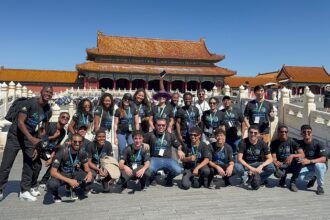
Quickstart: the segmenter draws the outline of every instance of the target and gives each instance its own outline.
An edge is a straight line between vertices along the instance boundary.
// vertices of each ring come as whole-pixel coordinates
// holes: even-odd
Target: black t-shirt
[[[71,146],[62,146],[56,154],[52,164],[52,167],[56,168],[61,172],[68,173],[72,173],[77,165],[83,166],[82,165],[88,162],[88,158],[86,152],[81,150],[76,154],[74,154],[73,155]]]
[[[194,168],[206,158],[210,159],[210,160],[212,159],[212,155],[210,151],[210,146],[203,142],[200,142],[199,146],[192,146],[191,148],[185,147],[183,149],[184,152],[187,157],[194,155],[196,156],[196,161],[192,161],[186,162],[183,163],[184,169],[192,169]]]
[[[239,148],[238,153],[243,153],[243,159],[248,163],[261,162],[263,161],[263,157],[264,155],[268,155],[270,152],[270,150],[266,143],[263,140],[259,139],[258,140],[256,144],[254,146],[249,140],[249,138],[244,138],[246,139],[241,140],[239,144]]]
[[[272,110],[273,110],[273,106],[270,102],[266,101],[264,101],[260,103],[256,100],[251,100],[253,101],[248,102],[245,109],[244,114],[244,116],[248,117],[250,125],[258,125],[261,133],[269,133],[269,126],[270,124],[269,119],[269,115]]]
[[[118,117],[118,124],[117,133],[122,134],[129,133],[127,132],[132,132],[135,128],[134,123],[135,125],[134,119],[135,115],[139,114],[138,113],[134,105],[133,105],[126,109],[125,111],[125,115],[124,117],[120,117],[120,108],[117,109],[115,113],[115,117]]]
[[[234,139],[237,137],[237,133],[239,129],[240,131],[241,124],[244,120],[243,114],[242,114],[241,110],[240,110],[236,108],[232,108],[231,110],[222,109],[221,112],[223,112],[223,117],[222,121],[224,121],[226,130],[226,137],[230,139]]]
[[[181,125],[181,134],[182,136],[186,136],[189,135],[189,129],[197,126],[197,124],[199,117],[200,117],[198,108],[192,105],[187,108],[186,106],[181,107],[177,112],[177,117],[176,115],[177,120],[179,117],[181,120],[180,127]]]
[[[289,139],[286,141],[280,141],[279,139],[272,141],[270,146],[271,150],[272,155],[273,154],[275,153],[278,161],[283,162],[292,154],[296,154],[299,148],[300,148],[298,143],[291,138],[287,138]]]
[[[89,127],[93,122],[93,115],[90,113],[86,114],[77,112],[73,115],[72,119],[75,123],[75,129],[80,128],[78,127],[84,126]]]
[[[318,141],[319,140],[313,139],[311,143],[310,144],[306,144],[303,140],[299,140],[298,143],[300,147],[304,150],[305,156],[306,158],[310,160],[319,158],[324,156],[327,157],[327,152],[325,146]]]
[[[128,145],[124,150],[123,154],[120,156],[120,160],[124,160],[125,161],[125,165],[129,166],[131,169],[134,162],[135,163],[137,164],[137,166],[145,165],[145,162],[150,161],[150,153],[148,149],[148,151],[144,150],[143,146],[138,150],[134,149],[133,143],[132,145]]]
[[[162,108],[157,105],[158,106],[153,106],[150,112],[150,116],[153,116],[153,120],[154,124],[156,123],[157,119],[162,118],[160,119],[165,119],[168,124],[171,117],[172,119],[173,117],[173,113],[172,109],[170,105],[165,105],[165,107],[162,107]]]
[[[211,134],[213,134],[215,129],[217,129],[223,122],[223,112],[222,112],[218,110],[215,112],[211,112],[211,110],[207,110],[206,112],[205,110],[202,116],[202,121],[205,127],[204,128],[204,133]]]
[[[225,166],[229,165],[229,162],[234,161],[233,158],[233,152],[231,146],[225,143],[223,147],[221,149],[219,146],[218,148],[216,143],[212,143],[211,151],[212,155],[212,161],[216,164],[220,166]]]
[[[86,151],[88,155],[88,157],[94,164],[98,164],[100,163],[100,159],[106,156],[113,156],[113,151],[111,143],[107,141],[104,142],[106,143],[102,146],[101,146],[96,142],[95,141],[90,143],[87,146]]]
[[[150,132],[145,135],[144,142],[150,145],[150,152],[152,157],[157,157],[172,158],[172,147],[178,148],[180,145],[180,143],[176,137],[172,134],[168,132],[167,131],[162,134],[157,134],[156,131],[151,131],[153,132]]]
[[[55,149],[55,147],[61,143],[64,138],[66,134],[66,131],[63,127],[60,131],[60,133],[59,137],[49,142],[49,146],[51,149]],[[46,129],[46,134],[49,136],[53,136],[57,130],[57,122],[50,122],[47,128]]]
[[[21,113],[26,114],[27,116],[25,123],[26,127],[28,131],[31,135],[36,137],[38,134],[38,128],[44,125],[42,124],[48,122],[52,115],[52,111],[49,104],[44,105],[46,106],[41,106],[38,102],[38,98],[32,98],[24,101],[22,103],[21,107],[18,112]],[[17,124],[17,120],[15,120],[11,126],[9,130],[10,133],[23,137],[24,136],[20,129],[19,129]]]
[[[145,118],[149,116],[150,112],[150,108],[146,105],[142,104],[143,103],[137,104],[135,101],[133,104],[137,111],[139,118],[140,116],[141,122],[145,119]]]
[[[112,119],[113,115],[111,114],[110,110],[106,111],[107,110],[104,110],[102,106],[98,106],[95,110],[94,112],[94,116],[97,115],[99,116],[101,121],[100,126],[100,128],[107,130],[111,130],[112,126]]]

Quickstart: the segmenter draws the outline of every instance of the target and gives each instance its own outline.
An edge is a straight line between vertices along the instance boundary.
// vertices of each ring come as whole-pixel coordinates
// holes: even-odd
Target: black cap
[[[89,128],[85,125],[83,124],[78,127],[78,131],[81,130],[87,130]]]
[[[222,101],[227,100],[225,99],[231,100],[230,96],[224,96],[222,100]]]
[[[123,96],[123,100],[133,100],[133,98],[131,94],[129,93],[125,93]]]

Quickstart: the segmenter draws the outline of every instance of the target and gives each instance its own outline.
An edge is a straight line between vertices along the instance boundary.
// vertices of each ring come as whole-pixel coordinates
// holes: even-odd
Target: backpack
[[[12,122],[16,121],[16,119],[18,115],[19,111],[22,106],[22,105],[24,102],[25,101],[29,99],[30,98],[22,97],[17,99],[12,103],[12,104],[9,109],[5,117],[6,120]]]

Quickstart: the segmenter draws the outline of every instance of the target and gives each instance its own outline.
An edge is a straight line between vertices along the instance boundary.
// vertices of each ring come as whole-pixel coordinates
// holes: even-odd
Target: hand
[[[68,184],[72,187],[70,188],[75,188],[79,186],[80,185],[77,180],[73,179],[70,179],[69,183]]]
[[[199,169],[197,168],[196,167],[193,171],[193,175],[196,176],[198,176]]]
[[[34,137],[32,137],[30,141],[34,146],[38,145],[41,141],[41,139]]]
[[[256,168],[252,167],[251,168],[250,170],[249,168],[250,173],[254,174],[252,173],[258,173]]]
[[[125,165],[124,170],[126,174],[126,175],[131,176],[133,175],[132,169],[130,169],[127,165],[126,167]]]
[[[32,155],[32,161],[34,161],[38,156],[38,151],[35,149],[34,148]]]
[[[218,173],[218,174],[222,176],[226,176],[226,174],[224,170],[219,166],[218,165],[216,169]]]
[[[93,175],[92,177],[92,173],[93,172],[89,171],[84,179],[85,182],[88,183],[92,181]]]
[[[143,143],[143,147],[145,151],[151,150],[150,149],[150,145],[146,143]]]
[[[106,177],[108,174],[107,170],[102,168],[100,169],[99,170],[99,175],[103,177]]]
[[[282,167],[283,163],[277,160],[275,161],[274,162],[275,166],[279,168]]]
[[[292,156],[294,155],[290,155],[286,160],[285,163],[289,165],[291,164],[294,157]]]
[[[185,154],[184,153],[182,150],[178,150],[178,156],[180,160],[181,158],[181,160],[185,158]]]
[[[196,161],[196,155],[192,155],[191,157],[191,161],[194,161],[192,162]]]
[[[45,161],[45,167],[47,167],[51,165],[52,161],[52,159],[48,159],[50,160]]]
[[[262,172],[263,166],[262,165],[258,166],[255,170],[256,172],[260,174]]]
[[[226,170],[226,171],[225,175],[229,177],[231,176],[233,171],[234,165],[229,165]]]
[[[303,165],[307,165],[312,163],[311,162],[309,159],[302,159],[304,160],[299,160],[301,161],[297,162]]]
[[[114,139],[114,144],[117,145],[118,145],[118,140],[116,136]]]
[[[136,177],[141,178],[142,178],[145,172],[145,170],[146,169],[142,168],[136,172]]]

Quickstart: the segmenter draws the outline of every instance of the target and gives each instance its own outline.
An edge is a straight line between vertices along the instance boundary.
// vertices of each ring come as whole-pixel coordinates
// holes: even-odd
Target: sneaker
[[[316,181],[316,176],[315,176],[308,182],[307,187],[308,188],[309,188],[313,187]]]
[[[31,201],[37,201],[37,198],[32,195],[31,194],[29,191],[24,191],[26,192],[21,192],[19,196],[20,200]]]
[[[46,184],[42,183],[40,183],[39,186],[39,188],[44,190],[45,192],[47,189]]]
[[[295,183],[290,183],[290,185],[289,189],[293,192],[297,192],[298,190],[298,189]]]
[[[78,195],[77,197],[75,190],[71,188],[70,189],[70,199],[73,200],[77,200],[78,199]]]
[[[316,194],[319,195],[323,195],[324,194],[324,190],[323,187],[318,186],[317,189]]]
[[[0,190],[0,201],[2,201],[4,197],[3,192],[3,190]]]
[[[279,186],[281,187],[285,187],[286,183],[286,178],[284,177],[285,178],[282,177],[279,182]]]
[[[35,197],[40,196],[41,196],[41,194],[39,190],[37,189],[39,188],[31,188],[30,191],[31,195]]]
[[[267,186],[268,184],[268,180],[263,180],[265,181],[262,181],[260,186]]]
[[[53,198],[55,203],[59,203],[63,201],[62,200],[61,197],[57,195],[58,196],[54,196],[54,198]]]
[[[165,184],[166,187],[171,187],[175,184],[173,184],[173,179],[167,178]]]

